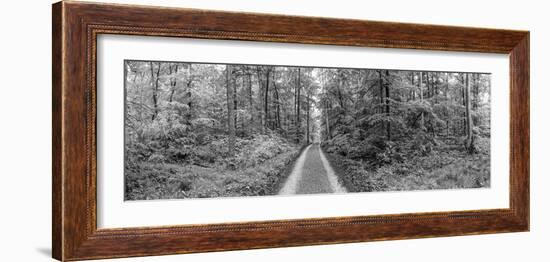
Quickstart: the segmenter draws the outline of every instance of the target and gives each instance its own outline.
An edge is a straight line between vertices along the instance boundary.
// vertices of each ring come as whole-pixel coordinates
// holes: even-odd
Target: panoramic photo
[[[179,199],[281,195],[428,190],[449,190],[490,187],[490,134],[491,74],[486,73],[316,67],[126,60],[124,64],[125,112],[124,136],[125,158],[124,168],[125,200]]]

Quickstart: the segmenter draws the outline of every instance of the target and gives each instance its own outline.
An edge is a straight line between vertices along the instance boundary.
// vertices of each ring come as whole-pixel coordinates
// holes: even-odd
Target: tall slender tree
[[[330,111],[330,103],[328,90],[326,78],[326,70],[322,70],[321,73],[322,85],[324,93],[324,110],[326,129],[326,135],[328,140],[332,139],[331,133],[329,115]]]
[[[153,109],[152,120],[155,120],[159,112],[158,103],[159,82],[159,78],[161,67],[161,63],[158,63],[158,66],[156,72],[156,77],[155,74],[153,62],[150,62],[151,74],[152,97],[153,105]]]
[[[253,101],[252,79],[252,74],[249,69],[248,67],[247,69],[247,74],[246,72],[247,78],[247,85],[248,97],[250,120],[249,128],[252,130],[253,130],[255,123],[254,115],[255,113]]]
[[[473,153],[475,148],[474,146],[473,127],[471,111],[471,97],[469,75],[470,74],[466,73],[465,82],[465,86],[466,108],[466,116],[467,130],[466,147],[469,153]]]
[[[418,86],[419,88],[420,101],[423,107],[424,94],[423,96],[423,72],[420,71],[419,74]],[[420,121],[420,126],[422,130],[424,127],[424,111],[421,112]]]
[[[281,128],[281,103],[279,93],[279,89],[277,83],[276,76],[277,78],[277,71],[274,69],[272,74],[274,79],[273,80],[274,101],[275,105],[275,119],[274,128],[277,129]]]
[[[170,92],[169,99],[168,99],[170,103],[173,102],[174,93],[175,93],[177,85],[177,77],[173,76],[176,75],[178,72],[179,65],[177,63],[173,65],[169,65],[169,74],[171,75],[170,80]]]
[[[228,122],[228,152],[231,157],[235,154],[235,133],[234,100],[234,91],[232,86],[233,80],[232,82],[233,74],[233,69],[231,65],[226,65],[226,80],[227,100]]]
[[[265,81],[266,81],[264,93],[264,105],[265,125],[265,129],[263,130],[267,130],[269,127],[271,123],[271,120],[269,116],[269,103],[268,105],[269,100],[269,96],[270,80],[271,68],[267,68],[265,71]]]
[[[300,110],[301,96],[300,91],[301,93],[301,68],[298,68],[297,71],[296,95],[296,141],[300,143],[301,133],[301,119]]]
[[[385,107],[386,113],[385,111],[386,116],[388,119],[386,125],[387,140],[391,140],[391,121],[389,120],[390,114],[390,75],[389,70],[385,70],[385,79],[384,83],[385,89]]]

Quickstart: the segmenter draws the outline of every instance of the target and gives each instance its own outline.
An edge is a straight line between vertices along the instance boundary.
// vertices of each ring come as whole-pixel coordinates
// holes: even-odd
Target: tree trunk
[[[310,100],[309,91],[307,94],[307,99],[306,97],[307,102],[307,106],[306,123],[306,144],[309,144],[310,142],[309,138],[310,136]]]
[[[283,136],[284,134],[286,138],[287,125],[286,114],[286,112],[284,105],[281,110],[283,112],[280,114],[281,122],[281,128],[283,132]]]
[[[233,101],[234,123],[235,129],[237,129],[239,121],[238,120],[238,101],[237,97],[238,89],[237,81],[237,77],[231,77],[232,84],[233,88]]]
[[[331,135],[329,119],[329,102],[327,98],[325,109],[326,124],[326,128],[327,136],[328,140],[332,139]]]
[[[463,135],[466,136],[467,136],[468,132],[467,119],[468,118],[466,110],[467,105],[466,100],[466,85],[469,85],[466,80],[467,76],[467,74],[463,74],[462,77],[462,85],[463,83],[462,90],[462,100],[465,110],[463,114],[464,117],[462,123]]]
[[[193,106],[192,93],[191,86],[192,88],[193,78],[192,76],[193,74],[192,62],[188,64],[187,76],[188,78],[186,84],[186,96],[188,108],[186,116],[186,123],[189,124],[191,120],[192,116]]]
[[[276,106],[275,124],[275,128],[281,128],[280,106],[281,102],[280,101],[279,92],[278,88],[276,84],[276,75],[274,71],[273,76],[274,78],[273,83],[273,87],[275,100]]]
[[[266,71],[266,77],[265,75],[266,81],[264,97],[264,108],[265,122],[265,126],[266,130],[268,128],[270,123],[269,114],[268,103],[269,91],[270,79],[271,69],[268,68]]]
[[[427,99],[431,97],[431,93],[430,78],[430,72],[426,72],[425,74],[426,82],[426,97]]]
[[[294,136],[293,139],[295,139],[297,130],[296,131],[297,123],[297,119],[296,115],[297,107],[297,77],[298,76],[294,75],[294,92],[293,97],[294,95],[294,100],[293,109],[291,115],[292,119],[291,121],[293,129],[292,128],[293,136]]]
[[[448,102],[448,98],[449,82],[449,74],[448,72],[444,74],[446,74],[445,83],[445,102]],[[449,135],[449,121],[450,115],[447,110],[446,115],[446,131],[448,137]]]
[[[330,140],[331,138],[330,126],[329,119],[329,103],[330,103],[329,99],[328,92],[326,84],[326,78],[325,71],[323,71],[322,75],[321,73],[322,84],[324,91],[325,98],[324,105],[324,109],[326,128],[327,140]]]
[[[430,96],[435,98],[436,93],[435,92],[435,80],[434,76],[435,72],[432,72],[430,75],[430,83],[432,86],[432,96]]]
[[[466,85],[465,89],[466,105],[466,114],[467,132],[466,147],[469,153],[471,154],[475,152],[474,144],[473,129],[472,125],[471,108],[470,87],[469,74],[466,74]]]
[[[235,121],[233,109],[234,107],[234,102],[233,89],[231,85],[232,83],[232,69],[230,65],[226,65],[226,81],[227,97],[228,119],[228,152],[230,156],[233,156],[235,152]]]
[[[439,77],[439,73],[434,73],[435,75],[435,79],[433,80],[434,90],[435,94],[434,92],[435,101],[436,105],[438,102],[439,88],[438,84],[439,80],[438,81]]]
[[[257,73],[259,92],[258,91],[259,108],[258,112],[259,118],[259,122],[262,134],[263,133],[265,133],[265,117],[263,114],[263,95],[265,90],[264,85],[262,79],[261,67],[259,65],[257,68]]]
[[[342,91],[341,91],[343,83],[343,74],[341,70],[339,70],[338,79],[338,83],[337,87],[339,103],[341,108],[345,113],[346,111],[345,105],[344,103]]]
[[[388,120],[386,124],[387,138],[387,140],[391,140],[391,122],[389,121],[390,111],[390,91],[389,70],[385,70],[385,74],[386,78],[384,82],[385,90],[385,103],[386,115],[388,118]]]
[[[300,102],[301,82],[301,70],[302,69],[298,68],[297,84],[296,89],[296,135],[296,139],[299,144],[300,141],[301,122],[300,120]]]
[[[252,83],[252,79],[251,74],[249,71],[247,75],[248,85],[248,95],[250,115],[250,126],[249,124],[250,129],[253,129],[254,125],[254,112],[255,112],[253,104],[253,100]]]
[[[474,114],[479,108],[479,100],[480,78],[480,74],[475,74],[472,76],[474,79],[474,96],[472,102],[472,107]],[[473,119],[473,126],[478,126],[479,124],[479,116],[474,118]]]
[[[423,106],[423,87],[422,89],[423,72],[419,72],[419,79],[418,83],[420,98],[421,103]],[[424,113],[422,110],[421,115],[420,124],[420,128],[423,129],[424,127]]]
[[[169,99],[170,104],[172,101],[173,103],[173,97],[176,90],[177,82],[177,77],[171,77],[170,81],[171,89]],[[173,74],[177,74],[178,70],[178,66],[177,63],[174,67],[174,69],[172,69],[172,66],[169,66],[171,76]]]
[[[158,93],[159,77],[161,66],[160,62],[159,64],[158,62],[158,68],[156,72],[156,78],[155,80],[153,62],[150,62],[151,72],[151,80],[152,90],[153,110],[152,120],[155,120],[158,114]]]
[[[415,77],[414,72],[411,72],[411,77],[410,81],[412,89],[411,87],[411,100],[413,100],[413,102],[416,98],[415,94],[416,94],[414,86],[415,85],[414,82]]]
[[[377,112],[379,113],[383,113],[384,97],[384,86],[383,81],[382,74],[381,70],[377,70],[378,76],[379,95],[379,105],[377,108]]]
[[[145,103],[144,100],[144,96],[143,92],[144,90],[144,86],[142,85],[140,85],[139,90],[140,103],[139,112],[139,116],[140,116],[139,120],[142,121],[143,121],[143,107]],[[143,80],[144,75],[145,74],[141,75],[141,80]]]

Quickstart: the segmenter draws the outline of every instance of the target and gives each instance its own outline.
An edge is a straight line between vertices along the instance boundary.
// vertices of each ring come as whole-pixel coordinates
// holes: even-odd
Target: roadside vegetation
[[[271,195],[277,193],[301,147],[309,142],[314,128],[311,114],[314,101],[310,97],[315,93],[315,85],[311,77],[311,70],[289,67],[208,64],[144,61],[125,61],[126,74],[125,157],[125,200],[252,196]]]
[[[362,90],[344,89],[334,92],[327,92],[326,99],[331,109],[326,111],[323,147],[332,163],[338,171],[342,183],[352,192],[415,190],[490,187],[490,76],[482,74],[374,70],[370,79],[364,80],[371,85],[370,98],[357,99]],[[350,101],[341,103],[337,101]]]
[[[183,158],[183,152],[176,152],[169,150],[165,152],[156,152],[149,155],[133,156],[137,161],[128,162],[126,168],[126,200],[190,198],[253,196],[270,195],[277,194],[279,182],[286,174],[285,169],[294,159],[298,152],[296,147],[275,136],[266,136],[258,135],[251,139],[237,139],[236,150],[240,153],[232,157],[228,156],[225,146],[219,146],[226,142],[222,140],[211,141],[190,151],[190,155]]]

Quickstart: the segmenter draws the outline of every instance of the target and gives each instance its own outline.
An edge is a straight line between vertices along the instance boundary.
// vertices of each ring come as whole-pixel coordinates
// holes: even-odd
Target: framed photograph
[[[53,123],[53,257],[61,261],[338,243],[529,231],[529,32],[506,30],[245,13],[62,1],[53,5]]]

